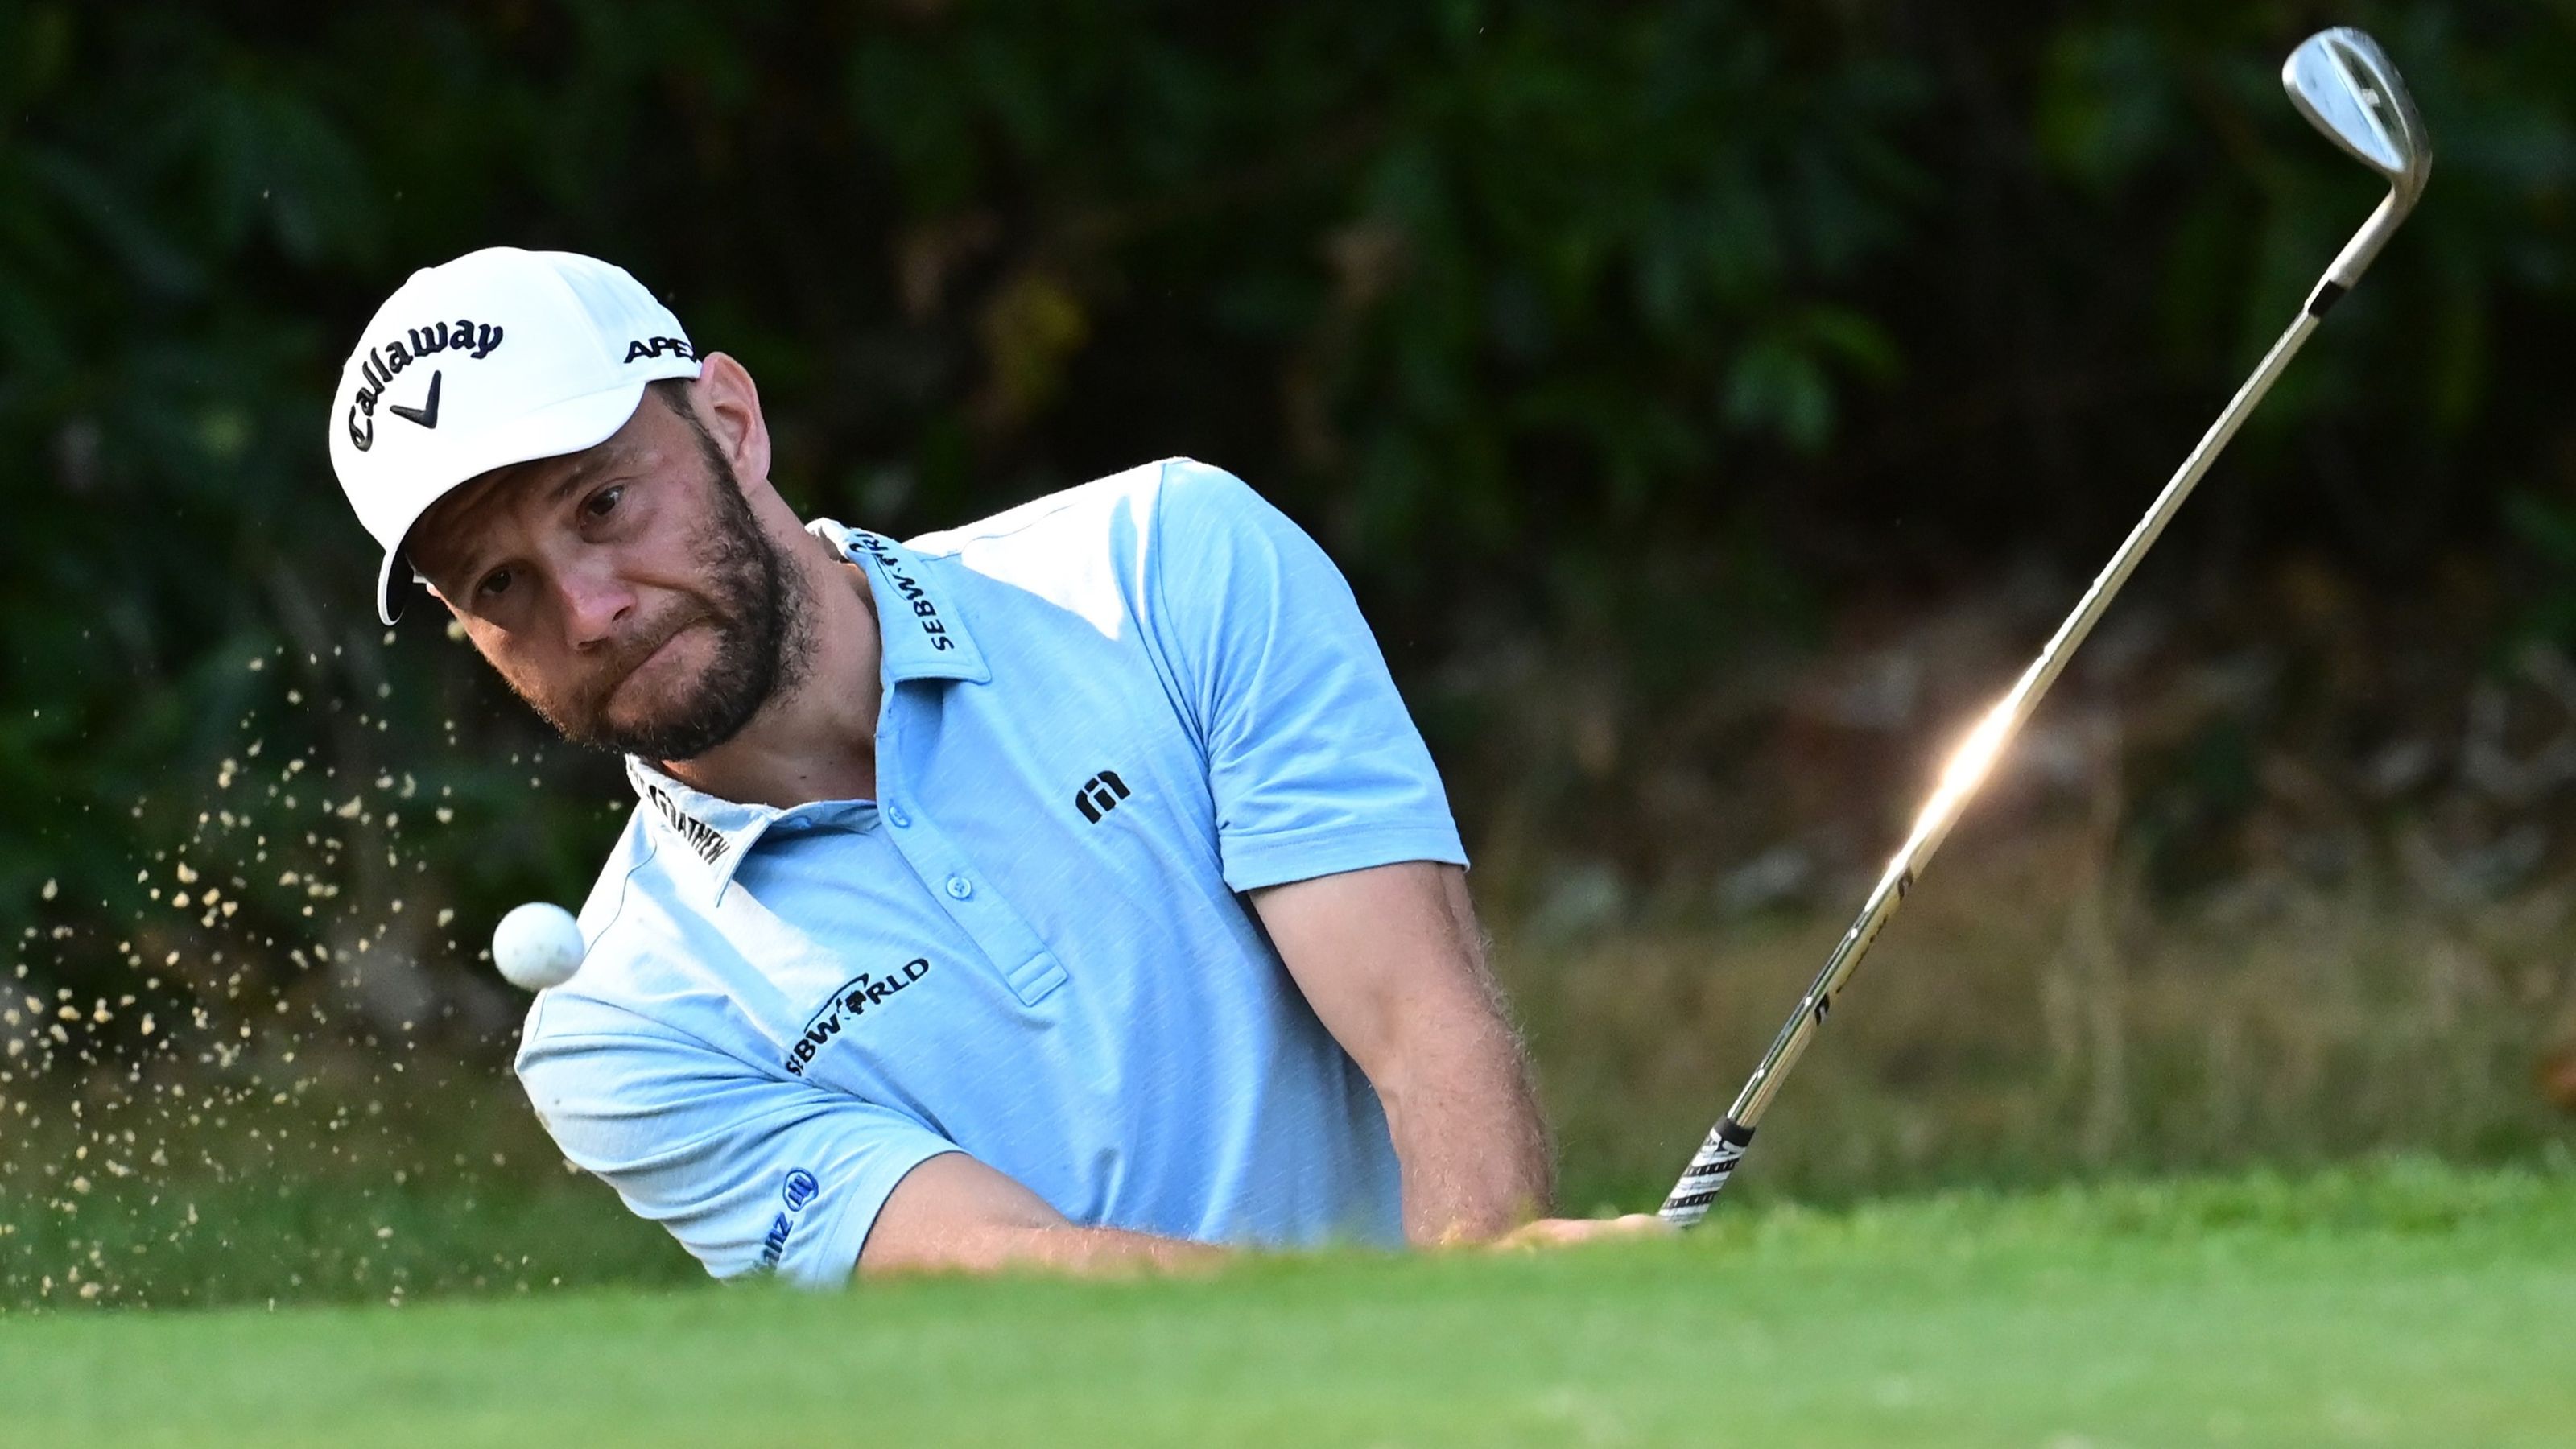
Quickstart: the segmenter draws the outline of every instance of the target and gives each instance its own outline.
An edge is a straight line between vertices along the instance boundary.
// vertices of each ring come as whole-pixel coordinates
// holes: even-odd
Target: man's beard
[[[569,742],[656,761],[691,760],[732,740],[772,698],[801,684],[809,668],[814,624],[804,579],[794,562],[761,527],[726,460],[701,430],[699,442],[710,471],[711,514],[693,549],[704,583],[702,592],[682,599],[654,627],[617,646],[613,654],[561,704],[529,700]],[[713,634],[713,656],[703,672],[651,718],[620,721],[609,716],[610,700],[647,658],[682,631],[702,624]]]

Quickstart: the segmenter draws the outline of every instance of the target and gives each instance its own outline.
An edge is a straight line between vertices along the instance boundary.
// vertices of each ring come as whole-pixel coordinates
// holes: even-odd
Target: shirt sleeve
[[[1314,540],[1240,480],[1202,464],[1177,459],[1162,467],[1148,577],[1159,640],[1207,759],[1224,880],[1237,891],[1407,860],[1467,863],[1439,776],[1344,578]]]
[[[957,1147],[900,1112],[770,1075],[705,1043],[657,1032],[646,1023],[581,1023],[540,1033],[535,1015],[516,1068],[538,1114],[568,1160],[608,1182],[635,1214],[660,1223],[718,1279],[771,1272],[805,1287],[833,1287],[848,1283],[875,1217],[897,1185],[916,1165]]]

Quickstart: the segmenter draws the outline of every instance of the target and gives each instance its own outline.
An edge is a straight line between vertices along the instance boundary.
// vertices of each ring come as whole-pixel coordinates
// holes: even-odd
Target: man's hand
[[[1530,1222],[1494,1240],[1490,1246],[1497,1250],[1526,1250],[1612,1240],[1676,1236],[1678,1230],[1654,1214],[1629,1214],[1607,1219],[1546,1218]]]
[[[1550,1152],[1519,1044],[1484,964],[1483,943],[1459,867],[1413,861],[1317,878],[1254,891],[1252,903],[1291,973],[1318,1017],[1366,1074],[1384,1106],[1400,1165],[1406,1237],[1420,1245],[1492,1239],[1547,1208],[1552,1195]]]

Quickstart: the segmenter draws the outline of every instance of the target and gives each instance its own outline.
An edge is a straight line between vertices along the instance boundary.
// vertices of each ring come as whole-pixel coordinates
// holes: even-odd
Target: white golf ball
[[[503,917],[493,933],[492,956],[497,969],[510,983],[533,992],[552,988],[571,978],[579,968],[586,947],[575,916],[551,902],[530,902],[514,908]]]

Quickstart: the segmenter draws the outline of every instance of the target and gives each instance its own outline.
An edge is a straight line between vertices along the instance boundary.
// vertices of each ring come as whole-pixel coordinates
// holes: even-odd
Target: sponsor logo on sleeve
[[[800,1168],[788,1172],[782,1187],[782,1199],[789,1212],[801,1212],[820,1193],[820,1183],[810,1171]]]
[[[880,976],[864,972],[840,986],[808,1022],[784,1055],[783,1066],[790,1075],[801,1077],[822,1049],[871,1009],[881,1007],[927,975],[932,963],[926,958],[914,958]]]
[[[819,1197],[821,1186],[815,1175],[807,1169],[795,1168],[787,1173],[780,1189],[784,1210],[775,1214],[765,1235],[755,1271],[766,1273],[777,1270],[787,1244],[803,1211]]]

